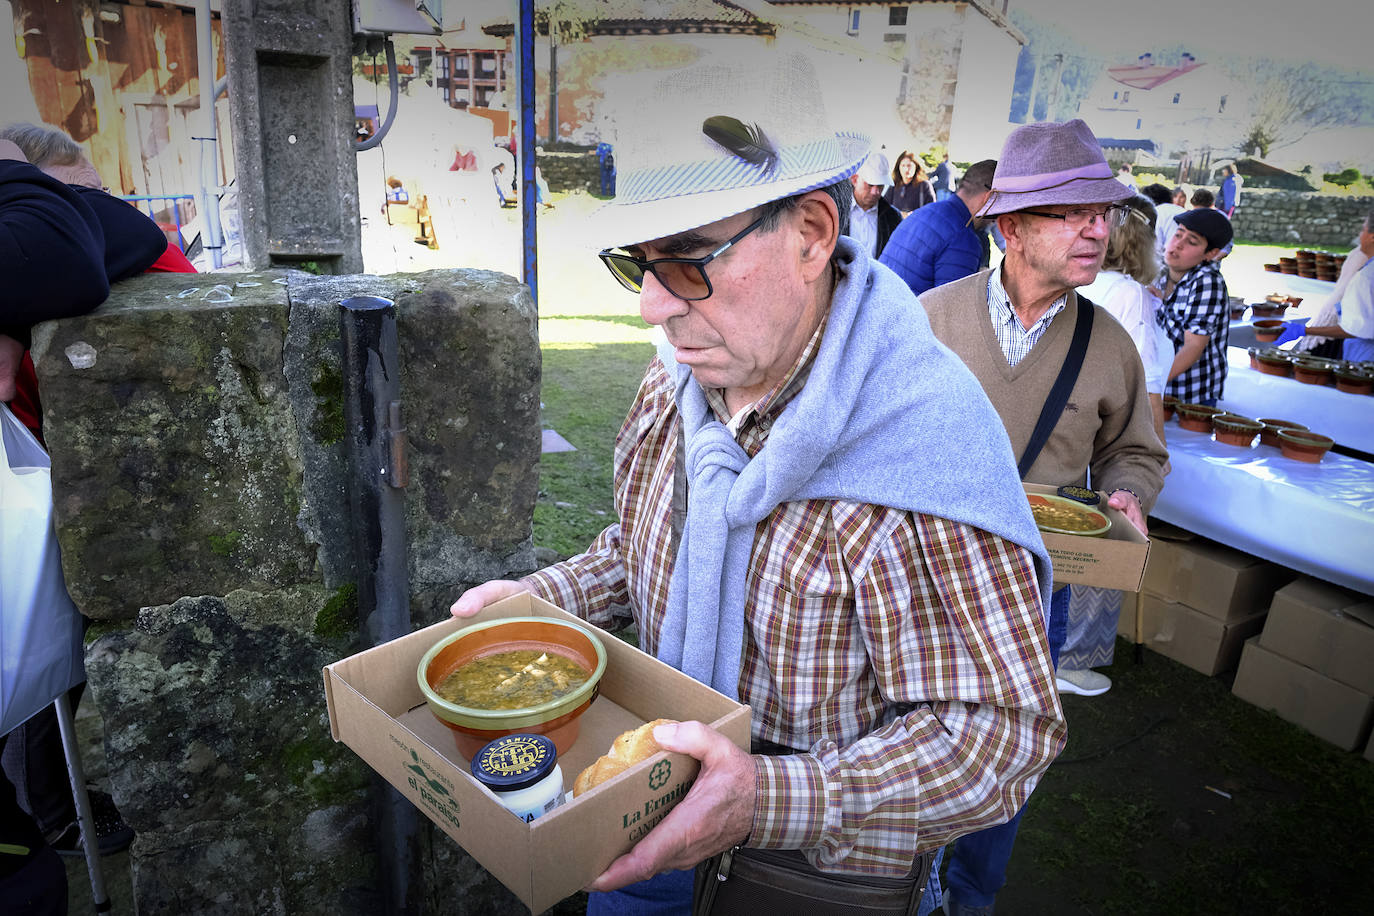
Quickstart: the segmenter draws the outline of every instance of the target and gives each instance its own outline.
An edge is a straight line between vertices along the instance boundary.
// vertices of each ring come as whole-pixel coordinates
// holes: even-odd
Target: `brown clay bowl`
[[[1321,434],[1303,430],[1281,429],[1278,433],[1280,448],[1284,457],[1308,463],[1319,463],[1325,454],[1334,444],[1334,440],[1327,436]]]
[[[1284,377],[1293,377],[1293,362],[1291,357],[1287,354],[1280,351],[1276,353],[1268,353],[1262,352],[1256,356],[1261,373]]]
[[[520,733],[544,734],[553,741],[560,756],[573,746],[579,731],[579,717],[598,695],[607,660],[605,646],[588,628],[552,618],[516,617],[476,623],[438,641],[422,658],[417,669],[418,684],[432,715],[451,730],[460,753],[469,760],[489,741],[507,734]],[[437,688],[454,671],[473,660],[503,651],[536,650],[562,655],[590,673],[589,680],[567,695],[535,706],[516,709],[493,710],[464,706],[440,696]]]
[[[1252,322],[1252,326],[1255,332],[1256,339],[1261,342],[1273,342],[1282,334],[1285,322],[1278,319],[1266,319]]]
[[[1177,408],[1179,419],[1179,424],[1182,428],[1194,431],[1208,433],[1212,431],[1212,420],[1217,415],[1225,412],[1218,407],[1196,404],[1180,404]]]
[[[1167,421],[1173,418],[1180,402],[1176,396],[1170,395],[1164,395],[1162,398],[1162,403],[1165,421]]]
[[[1358,369],[1337,369],[1335,373],[1335,385],[1338,390],[1349,393],[1369,395],[1374,392],[1374,373]]]
[[[1333,383],[1333,366],[1325,360],[1317,359],[1296,359],[1293,364],[1294,379],[1304,384],[1329,385]]]
[[[1248,447],[1252,445],[1257,435],[1262,431],[1264,424],[1256,420],[1232,414],[1220,414],[1213,418],[1213,426],[1215,433],[1215,440],[1220,443],[1244,447]]]
[[[1290,429],[1300,431],[1306,431],[1307,427],[1302,424],[1286,420],[1270,418],[1260,418],[1259,422],[1264,426],[1261,432],[1261,444],[1279,447],[1278,431],[1282,429]]]

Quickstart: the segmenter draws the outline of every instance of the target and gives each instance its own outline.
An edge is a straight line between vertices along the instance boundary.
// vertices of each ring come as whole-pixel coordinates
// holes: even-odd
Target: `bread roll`
[[[676,724],[675,720],[660,718],[623,733],[614,740],[608,754],[602,756],[593,764],[582,771],[574,782],[573,793],[575,797],[618,775],[633,765],[651,756],[662,748],[653,740],[653,730],[657,725]]]

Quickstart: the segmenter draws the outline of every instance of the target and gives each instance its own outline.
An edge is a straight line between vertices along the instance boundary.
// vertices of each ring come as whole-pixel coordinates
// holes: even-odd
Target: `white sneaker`
[[[1057,673],[1057,685],[1061,694],[1074,694],[1084,696],[1098,696],[1108,691],[1111,687],[1111,681],[1107,676],[1091,670],[1060,669]]]

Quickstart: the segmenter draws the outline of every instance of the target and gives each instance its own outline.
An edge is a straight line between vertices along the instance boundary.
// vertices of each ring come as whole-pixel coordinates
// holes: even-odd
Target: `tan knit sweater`
[[[1083,365],[1060,419],[1025,480],[1054,485],[1085,484],[1091,471],[1092,487],[1104,492],[1124,487],[1136,493],[1148,513],[1164,483],[1162,470],[1168,454],[1154,432],[1141,361],[1129,335],[1110,314],[1099,306],[1095,312],[1092,333]],[[1023,453],[1068,350],[1077,319],[1077,298],[1071,291],[1067,306],[1055,317],[1039,342],[1015,367],[1009,365],[991,326],[986,293],[989,271],[983,271],[919,295],[936,337],[960,356],[979,381],[1003,421],[1017,459]]]

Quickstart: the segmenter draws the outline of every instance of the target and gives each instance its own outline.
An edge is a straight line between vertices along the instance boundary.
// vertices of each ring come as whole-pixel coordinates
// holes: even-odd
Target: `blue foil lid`
[[[470,768],[474,777],[495,792],[515,791],[532,785],[547,776],[557,763],[555,744],[547,736],[532,734],[513,734],[500,737],[485,745],[472,760]]]

